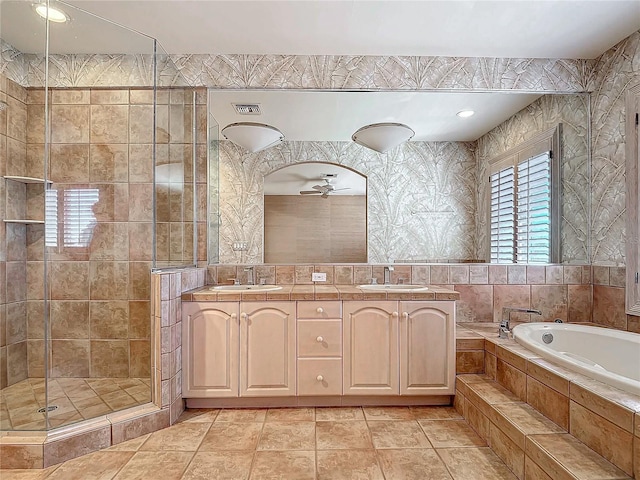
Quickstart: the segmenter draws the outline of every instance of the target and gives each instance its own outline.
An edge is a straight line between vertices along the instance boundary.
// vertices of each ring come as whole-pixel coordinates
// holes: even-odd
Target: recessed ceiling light
[[[472,110],[463,110],[459,112],[456,115],[462,118],[467,118],[473,116],[475,112]]]
[[[51,6],[47,6],[47,3],[41,3],[39,4],[35,4],[34,8],[37,14],[43,18],[47,19],[50,21],[58,23],[65,23],[68,19],[67,15],[60,9]]]

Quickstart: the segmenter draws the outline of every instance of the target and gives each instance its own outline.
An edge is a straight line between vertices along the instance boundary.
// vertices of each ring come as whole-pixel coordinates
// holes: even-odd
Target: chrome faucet
[[[540,310],[536,310],[524,308],[508,307],[503,307],[502,312],[502,317],[498,332],[498,338],[508,338],[511,331],[510,328],[510,314],[513,312],[519,312],[533,314],[542,315],[542,312]]]
[[[244,268],[244,271],[247,272],[247,285],[254,285],[254,266],[248,266]]]
[[[391,278],[390,280],[391,274],[391,272],[394,271],[394,267],[392,266],[385,266],[384,269],[384,277],[383,282],[386,286],[387,285],[391,283]]]

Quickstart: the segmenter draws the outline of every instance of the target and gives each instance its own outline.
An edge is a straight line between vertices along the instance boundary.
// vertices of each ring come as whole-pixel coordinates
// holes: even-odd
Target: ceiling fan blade
[[[309,191],[300,191],[299,193],[302,195],[321,194],[323,193],[323,192],[316,190],[313,190]]]
[[[344,188],[333,189],[332,192],[342,191],[343,190],[348,190],[352,188],[349,187],[342,187]]]
[[[327,187],[324,185],[315,185],[311,187],[314,189],[320,191],[324,190]]]

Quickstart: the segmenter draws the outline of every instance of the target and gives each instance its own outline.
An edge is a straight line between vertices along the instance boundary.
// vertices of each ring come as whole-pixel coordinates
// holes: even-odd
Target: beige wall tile
[[[531,285],[531,308],[542,311],[542,316],[531,316],[536,321],[552,321],[559,318],[567,322],[568,310],[568,293],[566,285]]]
[[[624,430],[575,402],[571,401],[570,406],[570,428],[569,433],[588,446],[629,475],[633,474],[633,448],[632,444],[633,438],[632,434]]]
[[[493,322],[500,322],[501,318],[501,312],[503,307],[517,307],[530,308],[530,285],[494,285],[493,290],[494,294],[493,303],[494,307],[493,316]],[[529,314],[511,313],[511,319],[517,321],[527,321]]]
[[[168,410],[161,410],[152,414],[125,421],[112,424],[112,445],[122,444],[121,443],[147,434],[165,428],[169,426],[169,414]]]
[[[491,378],[496,379],[497,375],[497,357],[485,351],[485,374]]]
[[[51,278],[50,284],[51,298],[55,300],[81,300],[89,298],[89,262],[51,262],[49,267]]]
[[[125,89],[121,90],[113,89],[91,89],[90,94],[90,103],[94,105],[101,104],[129,104],[129,91]]]
[[[54,300],[50,302],[50,313],[51,335],[51,339],[85,339],[89,338],[89,301],[66,301]]]
[[[523,265],[508,265],[507,268],[507,283],[512,285],[523,284],[527,284],[527,267]]]
[[[111,429],[109,425],[92,431],[60,440],[44,444],[44,466],[46,467],[102,449],[108,447],[111,443]]]
[[[516,476],[519,479],[524,479],[525,461],[525,455],[523,450],[498,428],[493,424],[490,425],[490,438],[489,443],[492,449],[496,454]]]
[[[560,426],[565,430],[569,430],[569,398],[544,385],[528,375],[527,380],[527,402],[537,410]]]
[[[43,468],[43,444],[12,445],[0,444],[0,468],[5,469],[39,469]]]
[[[592,285],[568,285],[568,322],[590,322],[592,319]]]
[[[443,265],[431,265],[430,268],[430,275],[431,283],[436,284],[442,285],[450,283],[449,276],[449,266]]]
[[[51,143],[89,143],[89,105],[51,105]]]
[[[526,283],[531,284],[537,284],[552,283],[550,282],[546,282],[546,267],[542,266],[532,266],[530,265],[526,267]]]
[[[80,183],[89,182],[89,144],[81,144],[59,143],[51,145],[50,174],[50,179],[57,183],[79,182]],[[72,188],[84,188],[80,186]]]
[[[129,301],[129,338],[142,339],[150,339],[150,301]]]
[[[538,359],[534,359],[527,362],[526,372],[536,380],[566,396],[569,396],[569,380],[558,375],[545,366],[546,361]]]
[[[129,221],[136,222],[147,222],[152,220],[152,208],[153,188],[153,184],[131,184],[129,187]]]
[[[625,292],[624,288],[595,285],[593,287],[593,321],[596,323],[616,328],[625,331],[627,326],[625,308]]]
[[[5,329],[4,344],[12,344],[21,342],[27,339],[27,302],[17,302],[6,305],[6,317],[3,323]]]
[[[545,284],[561,284],[565,283],[563,280],[563,265],[551,265],[545,267]]]
[[[92,339],[126,339],[129,335],[129,302],[125,300],[119,301],[94,301],[90,302],[91,336]]]
[[[6,100],[8,104],[6,111],[6,133],[7,137],[17,140],[25,144],[26,142],[27,110],[24,102],[7,95]]]
[[[460,300],[456,302],[456,321],[461,322],[493,322],[493,286],[489,285],[455,285],[455,290],[460,292]]]
[[[470,276],[469,283],[474,284],[488,284],[488,273],[489,267],[485,265],[469,265],[469,272]]]
[[[129,118],[129,105],[91,105],[90,132],[91,143],[101,143],[124,144],[128,142]]]
[[[73,88],[74,89],[52,89],[51,94],[51,102],[54,104],[89,104],[90,100],[90,94],[89,90]]]
[[[126,340],[91,340],[91,377],[129,377],[129,342]]]
[[[96,300],[128,299],[129,277],[129,262],[92,261],[90,264],[90,277],[91,299]]]
[[[607,398],[593,391],[589,384],[581,385],[572,381],[570,388],[570,396],[571,400],[599,415],[621,428],[633,434],[634,412],[633,408],[637,408],[638,404],[635,396],[628,396],[634,399],[630,402],[629,409],[614,400],[617,392],[624,395],[624,393],[610,387],[611,395]]]
[[[480,350],[476,351],[463,351],[457,350],[456,355],[456,374],[473,374],[484,373],[484,351]]]
[[[554,480],[547,475],[543,469],[539,467],[536,463],[527,456],[525,456],[525,480]]]
[[[51,377],[88,377],[90,372],[89,367],[90,360],[89,355],[89,340],[51,340]]]
[[[518,369],[498,358],[497,363],[496,378],[498,382],[516,395],[521,400],[526,401],[526,376],[525,372]]]
[[[464,416],[465,418],[481,439],[488,443],[490,436],[490,422],[487,416],[483,413],[470,401],[465,401],[464,406]]]
[[[151,353],[149,340],[129,340],[129,356],[130,354],[129,376],[138,378],[150,376],[150,358]]]
[[[128,298],[131,300],[147,300],[150,296],[150,282],[151,262],[129,262],[129,283]]]
[[[93,229],[89,247],[90,260],[129,260],[129,224],[123,222],[115,223],[103,223],[96,224]]]
[[[6,350],[6,367],[7,385],[12,385],[27,378],[28,374],[27,340],[21,342],[7,345]]]
[[[90,146],[90,151],[89,155],[90,161],[90,175],[89,177],[91,182],[127,182],[129,173],[128,170],[128,163],[129,147],[125,144],[92,144]]]
[[[609,267],[605,266],[593,265],[592,269],[593,275],[593,285],[600,285],[609,286]]]
[[[18,262],[6,262],[6,278],[11,280],[6,283],[6,303],[20,302],[27,300],[27,271],[25,262],[20,261]]]
[[[28,376],[30,378],[45,378],[45,344],[44,340],[28,340],[27,343]]]

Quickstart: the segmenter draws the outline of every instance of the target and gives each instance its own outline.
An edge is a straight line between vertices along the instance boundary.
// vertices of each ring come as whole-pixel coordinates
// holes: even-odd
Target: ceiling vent
[[[261,115],[260,104],[238,104],[234,103],[233,106],[238,114],[243,115]]]

